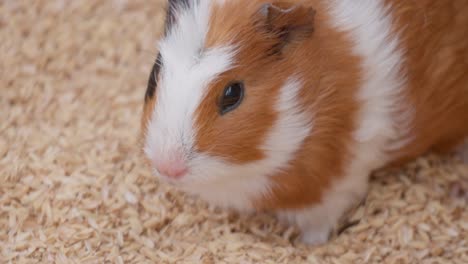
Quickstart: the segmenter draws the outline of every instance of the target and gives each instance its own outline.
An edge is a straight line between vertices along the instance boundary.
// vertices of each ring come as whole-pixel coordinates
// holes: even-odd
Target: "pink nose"
[[[186,174],[188,170],[186,165],[185,165],[183,161],[179,160],[174,161],[156,162],[155,166],[158,172],[167,177],[177,179],[182,177]]]

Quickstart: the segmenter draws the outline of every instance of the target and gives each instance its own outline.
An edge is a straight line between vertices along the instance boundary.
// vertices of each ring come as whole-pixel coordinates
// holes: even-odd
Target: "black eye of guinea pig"
[[[244,86],[242,82],[232,82],[226,86],[221,97],[219,105],[221,115],[223,115],[235,109],[239,106],[242,101],[244,94]]]

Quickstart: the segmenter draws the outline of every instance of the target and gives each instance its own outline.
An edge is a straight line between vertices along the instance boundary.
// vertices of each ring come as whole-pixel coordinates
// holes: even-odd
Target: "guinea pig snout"
[[[184,159],[182,155],[172,155],[168,157],[156,160],[155,159],[153,163],[154,165],[156,170],[162,175],[172,179],[177,179],[181,178],[188,173],[188,168]]]

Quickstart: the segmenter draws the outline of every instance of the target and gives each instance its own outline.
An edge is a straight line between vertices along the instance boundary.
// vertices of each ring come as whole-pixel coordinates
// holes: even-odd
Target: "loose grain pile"
[[[136,147],[140,112],[148,72],[155,57],[155,41],[161,30],[163,0],[134,0],[94,1],[39,0],[31,1],[2,0],[0,6],[0,263],[213,263],[442,263],[448,260],[452,263],[468,263],[468,213],[467,209],[468,168],[455,160],[441,157],[425,157],[396,172],[388,172],[373,180],[367,201],[352,217],[353,225],[327,245],[311,248],[296,242],[297,230],[279,225],[270,215],[244,216],[208,207],[203,203],[156,182],[142,162]]]

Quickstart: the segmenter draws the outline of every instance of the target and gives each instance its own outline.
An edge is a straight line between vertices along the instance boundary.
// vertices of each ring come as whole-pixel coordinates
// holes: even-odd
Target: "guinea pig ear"
[[[304,6],[300,4],[294,5],[288,3],[277,2],[273,3],[268,3],[262,5],[259,11],[262,26],[269,34],[273,34],[273,36],[279,40],[279,51],[283,49],[288,44],[294,41],[299,41],[311,36],[314,30],[314,23],[316,11],[313,8]]]

